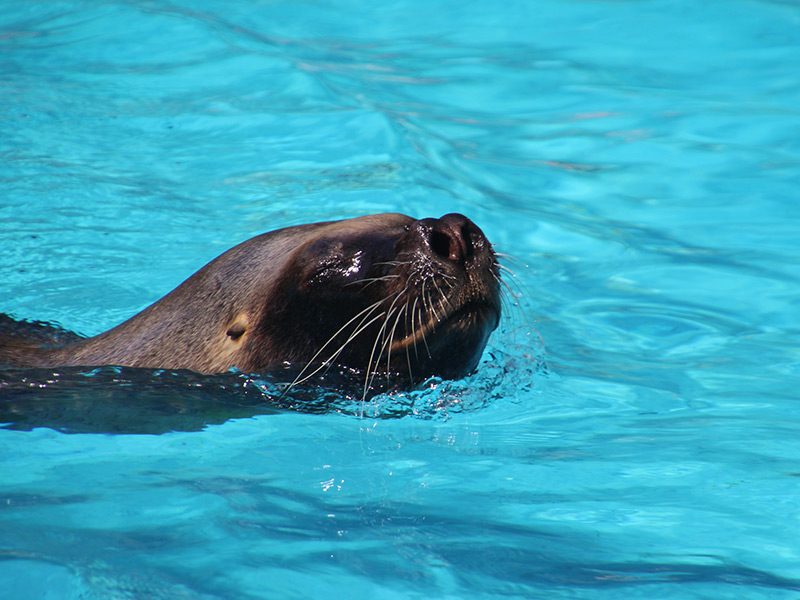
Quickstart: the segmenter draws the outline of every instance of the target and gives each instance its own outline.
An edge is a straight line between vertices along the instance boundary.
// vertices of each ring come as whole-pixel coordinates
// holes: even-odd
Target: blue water
[[[48,415],[0,428],[0,598],[800,598],[800,101],[800,3],[789,0],[694,0],[479,2],[4,2],[0,16],[0,312],[55,322],[88,336],[105,330],[156,300],[217,254],[254,235],[280,226],[396,210],[422,217],[460,211],[472,217],[508,259],[506,313],[476,376],[393,399],[376,398],[364,411],[252,410],[187,424],[173,417],[254,396],[246,379],[153,381],[149,375],[104,370],[77,382],[54,370],[23,381],[0,378],[0,390],[30,386],[23,412],[56,400]]]

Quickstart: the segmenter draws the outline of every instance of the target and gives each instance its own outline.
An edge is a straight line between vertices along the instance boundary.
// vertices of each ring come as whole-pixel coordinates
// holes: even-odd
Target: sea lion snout
[[[433,259],[445,268],[468,266],[472,263],[479,263],[477,268],[487,268],[494,260],[489,241],[480,228],[464,215],[457,213],[450,213],[438,218],[427,218],[416,221],[410,228],[412,233],[416,236],[420,247]]]
[[[422,271],[437,281],[447,300],[449,307],[475,303],[482,304],[493,314],[490,319],[493,323],[492,331],[496,326],[499,315],[499,274],[497,268],[497,258],[489,241],[481,229],[467,217],[458,213],[450,213],[438,218],[427,218],[416,221],[409,227],[409,239],[405,240],[405,253],[417,256],[414,262],[417,271]],[[428,266],[420,270],[420,265]]]

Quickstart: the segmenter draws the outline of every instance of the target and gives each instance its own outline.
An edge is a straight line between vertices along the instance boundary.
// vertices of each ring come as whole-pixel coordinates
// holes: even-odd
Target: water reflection
[[[433,377],[412,391],[387,390],[384,384],[376,382],[365,400],[361,395],[362,377],[333,370],[286,391],[285,379],[234,372],[214,375],[204,375],[188,371],[169,371],[110,366],[91,369],[72,367],[55,369],[0,369],[0,428],[28,430],[44,427],[67,433],[160,434],[175,431],[196,431],[231,420],[290,411],[320,414],[335,412],[361,418],[388,419],[411,417],[426,419],[443,419],[453,413],[480,409],[507,393],[509,385],[517,389],[523,380],[531,381],[535,371],[544,371],[544,365],[539,361],[511,357],[495,349],[489,349],[477,374],[460,381],[444,381]]]

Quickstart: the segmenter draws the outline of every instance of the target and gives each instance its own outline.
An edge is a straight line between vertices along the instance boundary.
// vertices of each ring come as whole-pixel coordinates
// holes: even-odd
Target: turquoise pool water
[[[335,404],[310,412],[265,407],[255,383],[234,375],[211,379],[107,369],[91,374],[0,374],[0,598],[800,598],[800,241],[800,4],[789,0],[561,1],[527,2],[1,2],[0,32],[0,312],[52,321],[87,335],[109,328],[157,299],[217,254],[248,237],[281,226],[396,209],[420,217],[460,211],[474,219],[510,260],[516,294],[477,374],[464,381],[369,404],[364,418]]]

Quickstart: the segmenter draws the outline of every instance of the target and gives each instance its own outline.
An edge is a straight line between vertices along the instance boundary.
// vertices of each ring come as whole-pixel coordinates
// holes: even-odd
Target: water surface
[[[397,210],[421,217],[456,211],[470,215],[509,259],[509,308],[476,376],[400,398],[377,400],[363,411],[276,409],[234,375],[213,379],[112,371],[2,375],[0,449],[0,587],[9,598],[304,598],[346,594],[353,598],[796,598],[800,593],[800,357],[797,319],[800,304],[800,5],[789,0],[458,2],[204,2],[1,2],[0,31],[0,312],[50,321],[89,336],[107,329],[159,298],[211,258],[255,234],[286,225]]]

